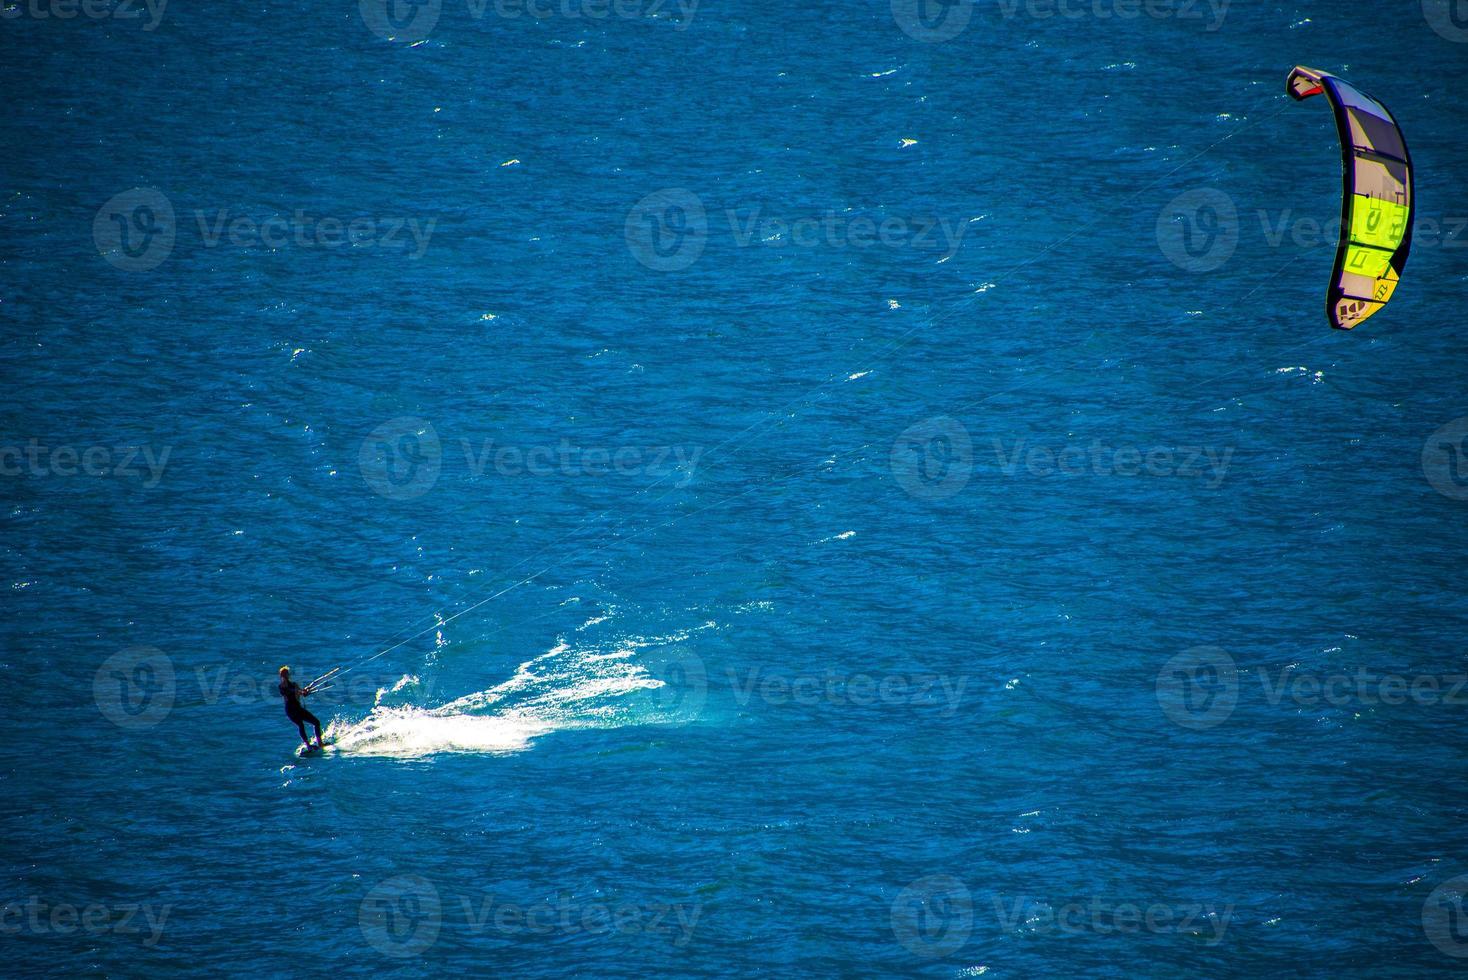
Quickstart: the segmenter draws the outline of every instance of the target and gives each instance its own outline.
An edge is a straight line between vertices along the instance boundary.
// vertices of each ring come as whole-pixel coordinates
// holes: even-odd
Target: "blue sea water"
[[[4,361],[1,927],[6,974],[977,976],[1418,975],[1459,970],[1468,951],[1463,553],[1468,534],[1460,325],[1467,292],[1468,25],[1460,4],[832,3],[536,3],[90,5],[24,0],[0,18],[0,313]],[[1339,148],[1328,107],[1286,99],[1282,80],[1295,63],[1340,73],[1394,108],[1419,170],[1417,244],[1397,299],[1354,333],[1331,332],[1322,312],[1340,203]],[[303,680],[343,667],[311,704],[335,744],[303,759],[273,683],[282,663]]]

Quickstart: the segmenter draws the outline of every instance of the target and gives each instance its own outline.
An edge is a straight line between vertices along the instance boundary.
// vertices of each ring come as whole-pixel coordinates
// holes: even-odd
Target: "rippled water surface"
[[[15,974],[595,975],[1410,976],[1454,970],[1468,952],[1463,571],[1468,515],[1460,321],[1467,297],[1468,15],[1462,4],[772,3],[268,3],[69,8],[39,1],[5,8],[0,25],[0,321],[3,325],[3,844],[4,959]],[[1327,106],[1287,100],[1282,80],[1295,63],[1343,74],[1396,111],[1419,169],[1417,245],[1393,305],[1354,333],[1331,332],[1322,311],[1340,205],[1339,146]],[[273,684],[282,663],[304,681],[340,667],[312,700],[332,745],[304,758]]]

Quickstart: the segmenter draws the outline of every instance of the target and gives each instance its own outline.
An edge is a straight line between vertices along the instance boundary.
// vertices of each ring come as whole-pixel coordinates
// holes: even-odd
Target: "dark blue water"
[[[27,0],[0,18],[0,310],[3,344],[3,918],[6,972],[597,975],[1415,975],[1457,969],[1468,952],[1463,552],[1468,536],[1461,318],[1467,296],[1468,16],[1461,3],[1179,5],[661,3],[338,5],[279,3],[76,8]],[[1340,202],[1339,147],[1326,105],[1288,101],[1282,80],[1295,63],[1341,73],[1396,111],[1418,164],[1418,243],[1395,301],[1354,333],[1331,332],[1322,313]],[[282,663],[303,680],[343,667],[312,700],[334,744],[306,759],[273,685]]]

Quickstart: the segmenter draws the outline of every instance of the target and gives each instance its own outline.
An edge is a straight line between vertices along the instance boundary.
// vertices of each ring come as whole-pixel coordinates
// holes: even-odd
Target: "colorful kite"
[[[1340,242],[1327,303],[1327,315],[1335,328],[1350,330],[1382,309],[1394,294],[1410,251],[1415,205],[1412,164],[1402,132],[1388,109],[1338,77],[1299,65],[1290,72],[1287,82],[1289,94],[1299,102],[1324,93],[1332,104],[1342,144],[1344,163],[1344,196]]]

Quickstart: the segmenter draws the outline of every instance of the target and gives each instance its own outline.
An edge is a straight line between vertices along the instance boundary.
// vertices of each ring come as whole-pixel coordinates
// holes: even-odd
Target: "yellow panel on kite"
[[[1373,279],[1381,279],[1390,268],[1391,252],[1352,244],[1348,249],[1343,267],[1344,272]]]
[[[1353,242],[1371,246],[1393,252],[1399,247],[1405,234],[1410,214],[1408,207],[1392,202],[1357,194],[1353,198],[1352,215],[1350,223],[1350,237]]]
[[[1399,278],[1395,270],[1388,268],[1386,274],[1377,280],[1372,294],[1374,299],[1384,305],[1390,300],[1395,291]]]

